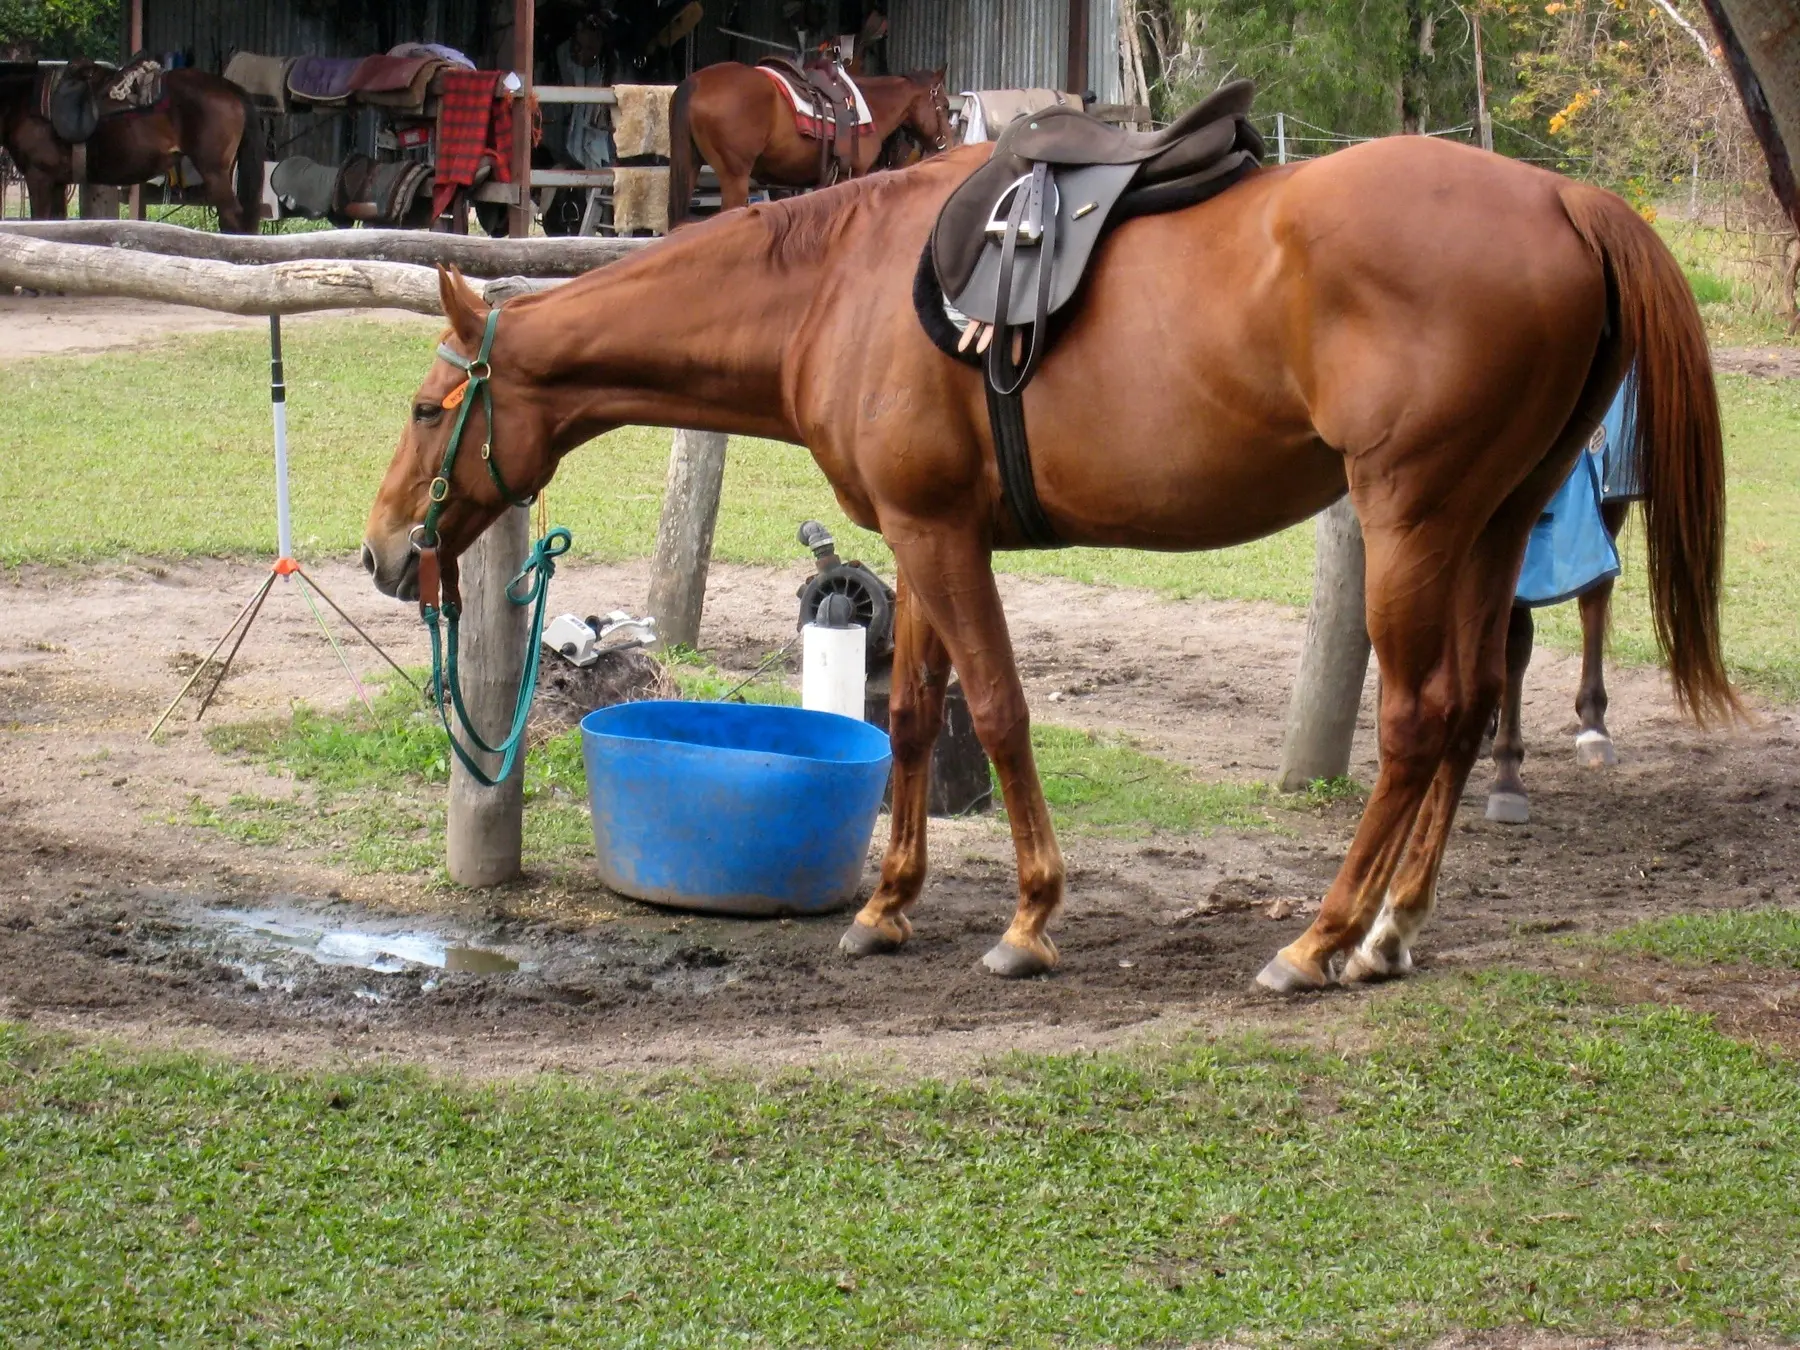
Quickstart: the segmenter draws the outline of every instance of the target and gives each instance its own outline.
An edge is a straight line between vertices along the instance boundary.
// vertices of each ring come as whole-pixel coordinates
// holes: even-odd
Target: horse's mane
[[[903,189],[904,175],[883,172],[852,180],[826,190],[756,205],[749,209],[750,217],[762,220],[769,234],[767,257],[779,267],[800,266],[819,261],[834,242],[844,223],[864,204]]]

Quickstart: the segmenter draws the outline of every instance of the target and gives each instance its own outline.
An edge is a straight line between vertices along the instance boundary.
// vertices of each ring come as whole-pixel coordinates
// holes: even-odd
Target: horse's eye
[[[414,405],[413,412],[413,420],[417,423],[429,425],[436,422],[441,418],[443,409],[440,404],[420,402]]]

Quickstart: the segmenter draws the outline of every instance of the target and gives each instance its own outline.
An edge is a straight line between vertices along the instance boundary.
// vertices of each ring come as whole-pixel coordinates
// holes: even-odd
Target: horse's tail
[[[1676,259],[1648,224],[1620,197],[1588,185],[1570,183],[1560,193],[1566,216],[1606,267],[1617,328],[1628,360],[1635,362],[1637,390],[1633,452],[1644,488],[1647,557],[1655,632],[1667,660],[1678,703],[1700,722],[1741,711],[1723,661],[1719,612],[1725,526],[1725,476],[1722,427],[1707,341],[1695,297]]]
[[[695,77],[690,76],[678,85],[672,98],[669,117],[669,142],[670,154],[668,228],[671,232],[687,220],[697,179],[699,154],[692,135],[690,105]]]
[[[260,114],[252,98],[240,90],[239,97],[244,113],[244,129],[238,146],[234,169],[235,177],[235,194],[244,216],[246,234],[257,234],[260,229],[266,146]]]

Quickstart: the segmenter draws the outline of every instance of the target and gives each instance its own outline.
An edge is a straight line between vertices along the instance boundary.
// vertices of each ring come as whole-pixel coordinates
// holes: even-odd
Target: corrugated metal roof
[[[1067,75],[1068,0],[892,0],[890,14],[889,64],[895,69],[947,67],[947,78],[952,90],[1031,87],[1064,88]],[[1119,102],[1119,0],[1089,0],[1088,86],[1105,102]]]

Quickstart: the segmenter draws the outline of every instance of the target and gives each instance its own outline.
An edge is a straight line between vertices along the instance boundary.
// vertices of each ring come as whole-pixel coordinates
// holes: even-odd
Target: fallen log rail
[[[401,230],[345,229],[278,235],[235,236],[210,233],[157,222],[62,220],[0,222],[0,240],[27,239],[222,263],[265,265],[306,261],[364,261],[431,267],[441,262],[481,276],[569,277],[628,258],[655,240],[578,237],[536,238],[521,241]]]

